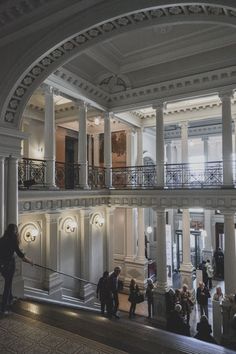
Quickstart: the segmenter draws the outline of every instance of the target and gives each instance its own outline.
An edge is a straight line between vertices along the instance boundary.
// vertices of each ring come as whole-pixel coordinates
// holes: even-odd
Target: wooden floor
[[[33,319],[42,323],[52,326],[56,329],[67,331],[88,339],[95,341],[114,348],[114,354],[116,349],[132,354],[143,354],[150,353],[173,354],[177,353],[212,354],[225,354],[236,353],[219,346],[210,344],[190,338],[177,335],[152,327],[145,317],[137,315],[135,320],[129,320],[127,313],[121,311],[121,319],[110,319],[102,317],[99,313],[90,311],[69,309],[62,306],[20,300],[13,306],[13,311],[18,314],[29,320]],[[97,353],[95,350],[91,352]]]

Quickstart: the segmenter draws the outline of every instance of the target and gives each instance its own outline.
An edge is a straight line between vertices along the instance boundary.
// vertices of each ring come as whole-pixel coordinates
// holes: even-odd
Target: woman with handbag
[[[129,302],[131,303],[129,313],[129,318],[132,318],[132,316],[135,316],[135,312],[137,301],[137,299],[140,293],[139,292],[139,288],[134,279],[131,279],[129,288],[130,292],[128,299]]]

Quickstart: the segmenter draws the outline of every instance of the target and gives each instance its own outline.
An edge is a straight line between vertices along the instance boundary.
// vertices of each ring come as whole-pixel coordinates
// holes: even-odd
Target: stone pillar
[[[79,134],[78,153],[79,175],[79,187],[82,189],[88,189],[88,171],[87,150],[87,104],[84,102],[79,105]]]
[[[189,289],[193,289],[193,281],[192,276],[193,266],[191,262],[190,238],[190,217],[189,210],[187,209],[183,209],[182,220],[182,230],[183,236],[182,234],[183,242],[183,262],[180,266],[181,278],[182,284],[187,284]]]
[[[99,156],[99,137],[100,135],[98,134],[94,134],[94,138],[93,136],[94,140],[94,166],[98,167],[100,165]]]
[[[231,212],[227,213],[224,212],[224,234],[225,244],[224,265],[224,269],[225,289],[225,293],[226,295],[235,294],[236,290],[236,247],[235,234],[234,217],[234,213]]]
[[[60,213],[50,213],[46,214],[45,213],[46,223],[46,267],[50,268],[56,271],[59,271],[59,248],[58,225],[58,220],[60,216]],[[46,271],[46,274],[44,283],[45,287],[48,291],[51,298],[59,300],[63,299],[62,298],[62,289],[63,283],[59,274],[55,272]]]
[[[154,291],[154,315],[153,317],[154,321],[158,323],[161,327],[165,328],[166,324],[166,300],[165,296],[168,287],[167,282],[167,273],[166,250],[166,217],[164,209],[159,209],[156,211],[157,221],[157,253],[156,257],[157,275],[157,283],[156,287]]]
[[[81,260],[81,270],[80,277],[85,280],[90,281],[90,263],[91,259],[90,250],[90,210],[82,209],[84,210],[80,210],[81,241],[81,252],[80,256]],[[91,300],[94,296],[94,289],[91,283],[81,282],[80,290],[80,294],[81,298],[85,301],[87,301]]]
[[[7,224],[14,223],[14,224],[18,224],[18,159],[12,156],[11,155],[8,159],[8,176],[7,181],[8,185],[7,192]]]
[[[104,253],[106,256],[105,265],[106,263],[106,270],[110,271],[113,270],[114,266],[113,256],[114,252],[114,212],[115,208],[110,207],[106,207],[105,210],[105,248]]]
[[[106,188],[112,188],[112,169],[111,171],[112,165],[112,143],[111,130],[111,126],[110,121],[111,123],[111,117],[109,112],[105,112],[104,117],[104,157],[105,177],[105,184]]]
[[[180,123],[181,131],[181,147],[182,163],[188,163],[188,122],[185,121]]]
[[[142,208],[138,208],[138,250],[136,260],[142,262],[146,263],[145,250],[145,237],[144,218],[144,209]]]
[[[220,92],[219,96],[221,100],[222,104],[222,145],[223,167],[223,187],[228,188],[233,188],[233,168],[232,159],[233,155],[232,138],[232,124],[231,103],[232,91]]]
[[[45,153],[44,158],[46,161],[46,184],[49,189],[53,189],[56,187],[55,180],[55,112],[54,108],[53,87],[47,86],[45,90],[45,114],[44,131],[44,135]]]
[[[172,164],[172,142],[170,141],[168,141],[166,147],[166,163],[168,164]]]
[[[129,166],[134,166],[135,163],[134,158],[134,133],[135,133],[133,129],[128,129],[126,132],[126,152],[127,150],[126,165]]]
[[[0,157],[0,238],[3,234],[5,229],[5,158],[1,156]]]
[[[143,161],[143,128],[139,128],[138,130],[137,128],[137,166],[143,166],[144,162]]]
[[[164,116],[163,112],[164,108],[164,102],[160,102],[156,105],[152,107],[156,110],[156,166],[157,182],[157,186],[161,188],[165,187],[164,186],[165,173],[164,166]]]
[[[92,136],[90,133],[88,136],[88,142],[89,140],[88,145],[88,164],[89,166],[93,166],[93,162],[92,155],[93,157],[92,150],[93,147],[92,142]]]
[[[212,245],[212,210],[206,209],[204,211],[204,228],[206,232],[206,235],[204,240],[205,246],[202,252],[202,253],[204,260],[209,259],[212,261],[213,248]]]

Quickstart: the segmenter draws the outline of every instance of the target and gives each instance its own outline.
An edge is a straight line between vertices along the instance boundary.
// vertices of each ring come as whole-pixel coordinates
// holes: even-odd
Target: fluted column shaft
[[[8,160],[8,178],[7,199],[7,224],[11,223],[18,224],[18,159],[14,157],[10,156]]]
[[[105,112],[104,117],[104,157],[105,177],[105,182],[106,188],[111,188],[112,186],[112,169],[111,171],[112,165],[112,147],[111,142],[112,144],[111,129],[111,123],[110,125],[111,120],[111,116],[109,112]]]
[[[79,175],[79,187],[82,189],[87,189],[88,187],[88,171],[87,150],[87,104],[83,102],[83,103],[79,105],[79,136],[78,153]]]
[[[225,213],[224,216],[224,235],[225,243],[224,266],[224,271],[225,287],[225,291],[226,295],[235,294],[236,288],[236,245],[235,234],[234,217],[234,213]]]
[[[144,224],[144,209],[142,208],[138,208],[138,246],[137,259],[141,261],[146,261],[145,252],[145,247]]]
[[[143,166],[143,136],[143,129],[141,128],[140,127],[137,131],[137,166]]]
[[[232,91],[227,92],[223,92],[219,94],[222,104],[222,145],[223,167],[223,183],[224,187],[231,187],[233,184],[233,171],[232,158],[233,154],[232,137],[232,124],[231,103]]]
[[[188,285],[189,289],[191,289],[193,285],[192,282],[192,276],[193,266],[191,262],[191,258],[190,237],[190,217],[189,210],[187,209],[183,209],[182,220],[182,227],[183,247],[183,262],[180,266],[180,270],[182,277],[182,283],[184,283]]]
[[[48,86],[45,91],[45,122],[44,127],[45,149],[45,153],[44,157],[47,162],[46,167],[46,185],[50,188],[55,188],[55,132],[55,111],[54,107],[53,88]]]
[[[161,188],[165,187],[164,186],[164,116],[163,112],[164,108],[164,104],[165,103],[161,102],[159,104],[153,107],[156,111],[156,166],[157,182],[157,186]]]
[[[159,292],[165,292],[167,288],[167,269],[166,248],[166,217],[165,210],[159,209],[161,210],[156,210],[157,222],[157,257],[156,261],[157,267],[157,288]]]

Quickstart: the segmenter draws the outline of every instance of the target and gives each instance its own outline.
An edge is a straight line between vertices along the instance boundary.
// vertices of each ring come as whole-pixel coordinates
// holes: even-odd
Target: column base
[[[148,276],[148,263],[146,259],[138,259],[140,260],[135,259],[131,260],[126,258],[124,264],[125,262],[125,268],[124,287],[124,291],[125,293],[129,293],[129,288],[130,282],[132,278],[136,281],[141,291],[144,291],[145,289],[146,284]]]
[[[46,281],[45,279],[44,285],[45,287],[48,291],[49,296],[53,298],[54,299],[61,300],[62,298],[62,285],[63,283],[61,279],[59,274],[55,273],[53,273],[48,275]]]
[[[88,302],[94,299],[95,294],[94,287],[92,284],[86,283],[87,284],[82,284],[79,292],[80,298],[84,300],[84,302]]]
[[[89,190],[91,189],[89,185],[84,185],[80,184],[78,187],[78,189]]]
[[[166,293],[164,283],[162,287],[162,285],[160,285],[159,290],[157,287],[154,291],[154,313],[151,322],[158,327],[164,329],[166,329],[167,320],[166,301]]]
[[[194,269],[191,263],[185,263],[180,266],[181,282],[182,285],[185,284],[188,286],[189,290],[193,288],[193,269]]]

